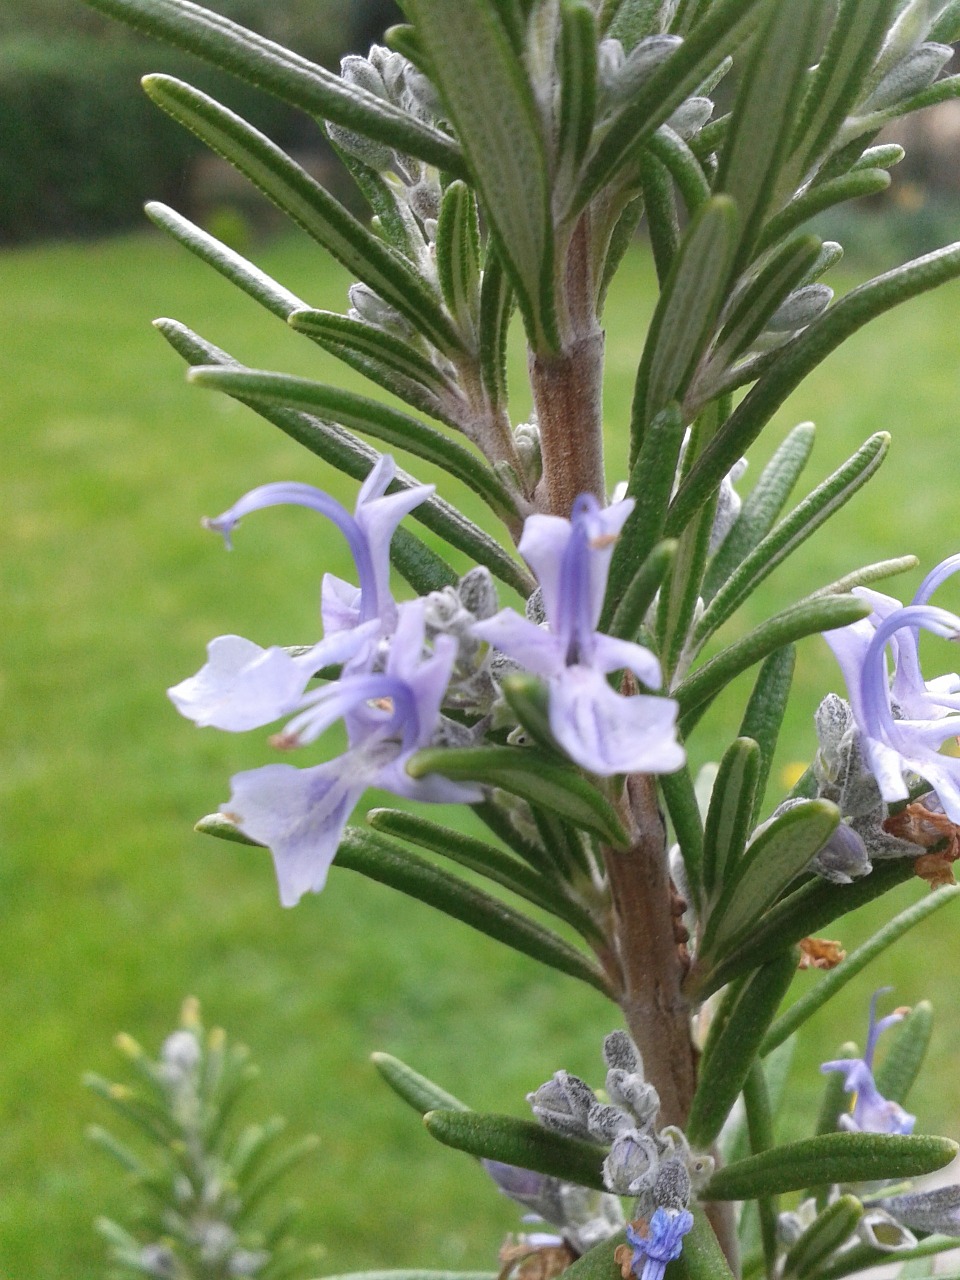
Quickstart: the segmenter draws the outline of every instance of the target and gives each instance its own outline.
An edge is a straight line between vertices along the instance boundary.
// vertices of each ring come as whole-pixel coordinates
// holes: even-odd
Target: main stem
[[[620,969],[619,1002],[631,1034],[643,1057],[645,1077],[656,1087],[661,1101],[660,1123],[684,1127],[696,1085],[696,1055],[691,1036],[690,1010],[681,990],[684,967],[674,927],[674,896],[667,865],[665,824],[657,801],[655,780],[649,775],[634,775],[628,782],[628,796],[633,839],[632,847],[624,851],[608,848],[603,851],[611,889],[616,946]]]
[[[529,352],[528,369],[540,433],[543,472],[534,497],[537,510],[569,518],[574,500],[582,493],[591,493],[603,504],[605,497],[602,427],[602,392],[604,337],[596,316],[595,287],[591,265],[589,217],[584,215],[571,236],[567,250],[560,298],[562,302],[564,339],[561,351],[554,353]]]

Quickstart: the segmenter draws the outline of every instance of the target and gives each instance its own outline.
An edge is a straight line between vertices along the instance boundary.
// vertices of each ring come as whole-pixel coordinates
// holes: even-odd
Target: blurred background
[[[394,1052],[476,1107],[525,1113],[524,1095],[561,1066],[599,1080],[599,1039],[617,1020],[599,996],[383,889],[335,868],[325,894],[282,912],[266,855],[193,835],[192,822],[226,799],[229,774],[264,762],[264,738],[199,731],[175,715],[162,690],[198,668],[210,637],[233,631],[265,644],[313,641],[321,572],[352,573],[345,547],[307,512],[273,511],[244,526],[232,556],[198,524],[254,485],[286,478],[320,483],[352,507],[355,489],[241,406],[185,385],[179,360],[149,327],[152,317],[172,315],[246,362],[360,387],[359,381],[144,223],[142,201],[163,198],[232,244],[313,305],[344,310],[349,279],[304,236],[281,228],[268,207],[143,98],[138,76],[160,70],[192,80],[255,122],[352,201],[315,125],[235,82],[62,0],[6,0],[0,11],[0,531],[3,549],[0,643],[0,1275],[6,1280],[101,1277],[104,1251],[90,1224],[98,1212],[123,1217],[123,1181],[84,1137],[85,1125],[105,1119],[79,1082],[85,1069],[115,1074],[114,1033],[125,1029],[153,1050],[174,1025],[183,996],[199,995],[207,1019],[250,1045],[264,1072],[248,1113],[288,1115],[291,1133],[318,1132],[322,1146],[295,1187],[304,1204],[302,1234],[325,1246],[324,1272],[379,1266],[494,1267],[497,1246],[518,1219],[470,1160],[437,1147],[366,1063],[371,1050]],[[793,423],[812,418],[820,431],[804,493],[878,428],[894,432],[894,449],[879,477],[727,626],[724,641],[752,626],[761,611],[869,561],[912,550],[926,567],[958,549],[957,492],[960,468],[960,286],[953,285],[884,317],[832,356],[783,409],[753,454],[743,491]],[[819,1063],[864,1029],[869,992],[892,982],[897,1003],[932,998],[940,1013],[931,1065],[911,1101],[920,1129],[960,1137],[960,1077],[943,1067],[959,1054],[957,920],[948,907],[808,1024],[791,1073],[784,1134],[797,1137],[813,1126],[820,1090]],[[909,150],[888,194],[817,229],[844,242],[849,254],[830,282],[838,289],[960,235],[960,103],[915,116],[898,136]],[[223,0],[214,7],[332,67],[347,49],[363,50],[396,16],[391,4],[341,0]],[[624,423],[656,282],[642,237],[617,280],[607,307],[609,479],[621,478]],[[840,678],[823,643],[801,645],[794,705],[782,741],[774,788],[811,757],[813,709]],[[843,923],[836,935],[850,948],[925,889],[918,883]],[[692,749],[696,766],[718,756],[740,719],[733,699],[705,721]],[[517,421],[529,407],[517,334],[510,355]],[[946,647],[930,654],[937,671],[956,666]],[[446,484],[446,494],[480,517],[470,496]],[[908,597],[921,571],[887,589]],[[960,588],[945,588],[944,604],[960,607]]]

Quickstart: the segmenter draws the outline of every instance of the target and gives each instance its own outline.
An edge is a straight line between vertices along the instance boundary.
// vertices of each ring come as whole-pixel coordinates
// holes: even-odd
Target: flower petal
[[[322,891],[348,817],[367,785],[366,774],[349,753],[334,761],[303,770],[284,764],[273,764],[237,774],[231,779],[232,791],[229,803],[220,808],[246,835],[268,846],[274,859],[282,906],[295,906],[304,893]]]
[[[601,673],[585,666],[574,666],[565,670],[561,677],[551,681],[549,714],[551,730],[568,755],[581,766],[601,776],[635,772],[668,773],[682,766],[685,759],[684,751],[676,739],[675,729],[678,707],[674,700],[643,695],[623,697],[613,691]]]

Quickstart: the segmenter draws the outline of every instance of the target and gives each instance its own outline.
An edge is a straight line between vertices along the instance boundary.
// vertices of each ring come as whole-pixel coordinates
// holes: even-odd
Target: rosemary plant
[[[167,75],[146,77],[147,95],[244,174],[356,278],[344,315],[319,309],[168,207],[149,206],[152,221],[292,329],[370,379],[373,395],[247,366],[173,319],[156,323],[198,384],[239,400],[360,485],[353,513],[310,484],[263,484],[207,524],[228,539],[240,519],[281,502],[311,508],[348,540],[357,582],[324,578],[318,643],[291,650],[226,635],[213,641],[201,670],[169,691],[178,710],[199,725],[246,732],[283,720],[269,747],[301,755],[235,775],[228,800],[199,830],[270,849],[285,906],[322,887],[332,863],[380,881],[605,994],[626,1028],[607,1037],[605,1094],[562,1071],[531,1095],[534,1121],[476,1113],[402,1063],[380,1054],[378,1068],[441,1142],[484,1160],[496,1184],[553,1228],[504,1251],[506,1273],[586,1277],[754,1274],[835,1277],[886,1260],[890,1247],[925,1257],[957,1223],[958,1189],[928,1193],[899,1185],[948,1163],[956,1145],[916,1134],[902,1104],[926,1044],[919,1008],[904,1021],[885,1076],[873,1067],[878,1030],[905,1015],[872,1018],[866,1048],[830,1062],[824,1111],[809,1139],[780,1145],[773,1128],[788,1038],[877,953],[950,898],[960,816],[960,760],[939,750],[960,728],[960,679],[922,673],[918,633],[960,637],[960,620],[931,600],[960,559],[944,560],[904,605],[873,585],[916,564],[911,557],[856,567],[744,633],[737,613],[762,581],[858,492],[883,461],[890,437],[879,430],[835,473],[790,505],[814,439],[809,423],[789,431],[744,498],[738,492],[746,452],[796,386],[847,337],[890,308],[960,274],[960,244],[894,268],[836,299],[825,278],[843,251],[804,228],[813,214],[884,188],[902,151],[878,137],[886,122],[960,92],[960,77],[943,74],[960,28],[958,0],[405,0],[406,22],[335,75],[187,0],[89,0],[95,7],[186,48],[308,113],[319,123],[370,205],[372,221],[359,221],[275,144],[214,99]],[[643,216],[661,290],[639,361],[625,454],[603,459],[603,298]],[[767,785],[799,641],[824,633],[840,667],[827,678],[808,770],[790,795],[768,803]],[[935,888],[850,957],[816,933],[913,876]],[[692,777],[686,755],[705,710],[748,670],[755,683],[714,776]],[[427,461],[468,486],[488,511],[477,525],[379,448]],[[534,412],[529,422],[512,415],[503,354],[511,321],[523,327]],[[425,805],[469,805],[489,833],[480,839]],[[799,964],[828,970],[801,998],[779,1013]],[[317,739],[342,720],[347,750],[318,761]],[[349,818],[370,786],[405,802]],[[779,1195],[807,1190],[803,1206],[780,1218]],[[725,79],[730,110],[717,114],[712,95]],[[490,894],[458,874],[464,867],[496,885]],[[414,593],[395,597],[391,565]]]

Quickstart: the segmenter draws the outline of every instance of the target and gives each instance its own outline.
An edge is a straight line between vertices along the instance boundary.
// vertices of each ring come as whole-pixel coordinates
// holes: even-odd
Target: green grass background
[[[266,644],[314,640],[321,571],[352,572],[342,540],[308,512],[275,510],[244,523],[231,556],[198,524],[254,485],[286,478],[319,482],[352,505],[353,488],[249,411],[185,385],[179,360],[148,327],[153,315],[174,315],[248,363],[361,384],[176,247],[147,235],[94,245],[37,249],[0,256],[0,536],[2,540],[0,842],[0,1276],[5,1280],[89,1280],[103,1273],[103,1249],[90,1224],[95,1213],[123,1214],[123,1180],[83,1138],[84,1125],[105,1118],[78,1082],[84,1069],[116,1072],[112,1035],[124,1028],[153,1049],[173,1025],[183,995],[199,995],[207,1017],[250,1045],[264,1072],[249,1113],[285,1112],[293,1133],[317,1131],[323,1145],[296,1185],[304,1204],[303,1234],[326,1246],[325,1272],[386,1265],[491,1266],[500,1237],[518,1221],[471,1161],[439,1147],[379,1083],[366,1057],[377,1048],[399,1055],[475,1106],[524,1114],[523,1096],[560,1065],[599,1080],[599,1037],[618,1020],[598,995],[386,890],[335,868],[325,893],[283,912],[265,855],[193,835],[192,822],[226,798],[228,775],[266,760],[264,736],[199,731],[174,713],[162,690],[199,667],[209,638],[232,630]],[[914,550],[927,566],[958,548],[960,289],[956,284],[880,320],[834,355],[780,413],[753,457],[747,483],[791,424],[812,417],[820,434],[803,492],[879,427],[892,430],[896,444],[880,476],[727,627],[731,638],[768,608],[870,560]],[[939,1008],[934,1065],[912,1099],[922,1129],[960,1135],[959,1041],[956,908],[940,913],[808,1024],[790,1082],[786,1134],[808,1131],[820,1092],[816,1064],[862,1028],[872,987],[892,981],[900,1003],[930,996]],[[622,476],[625,424],[634,370],[654,292],[648,260],[639,248],[624,267],[607,307],[609,477]],[[257,252],[260,264],[312,304],[343,309],[347,280],[303,239],[285,238]],[[801,645],[794,705],[785,730],[779,765],[810,758],[812,710],[839,676],[822,641]],[[740,719],[736,696],[706,719],[691,751],[697,764],[716,756]],[[830,931],[850,947],[923,889],[918,883]],[[522,351],[514,351],[517,418],[524,406]],[[952,670],[951,652],[943,645],[930,660]],[[960,588],[945,588],[944,603],[960,607]],[[889,588],[909,594],[919,574]],[[796,993],[818,979],[799,975]]]

